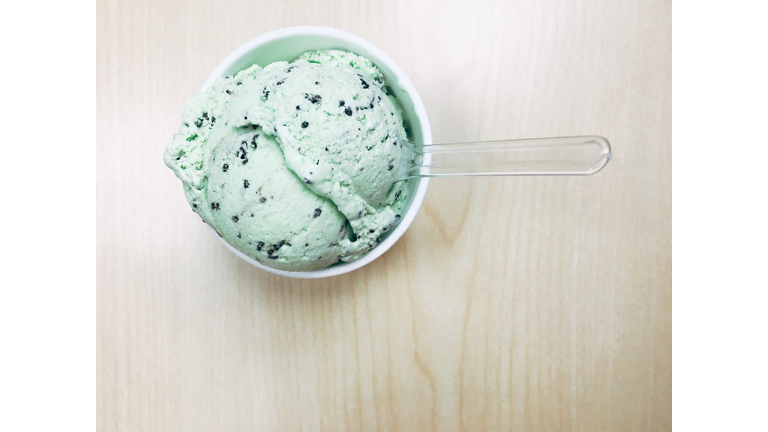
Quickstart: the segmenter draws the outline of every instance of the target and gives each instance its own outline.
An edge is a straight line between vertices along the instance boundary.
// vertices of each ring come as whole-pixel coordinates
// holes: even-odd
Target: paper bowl
[[[276,30],[262,35],[242,45],[224,59],[214,70],[202,86],[201,91],[206,90],[218,77],[232,75],[255,64],[263,67],[277,61],[293,61],[304,52],[313,50],[338,49],[348,51],[368,58],[381,70],[385,77],[385,82],[404,108],[403,116],[408,128],[410,141],[420,144],[432,144],[432,137],[427,114],[418,93],[410,80],[399,66],[386,54],[371,43],[355,35],[333,28],[314,26],[299,26]],[[412,223],[422,204],[427,191],[429,178],[411,179],[410,201],[400,221],[386,235],[381,237],[382,241],[361,258],[355,261],[347,263],[339,262],[325,269],[314,271],[285,271],[268,267],[247,256],[230,245],[224,239],[219,237],[229,250],[250,264],[270,273],[296,278],[320,278],[340,275],[360,268],[384,254],[405,232]],[[424,163],[429,164],[430,155],[425,155]]]

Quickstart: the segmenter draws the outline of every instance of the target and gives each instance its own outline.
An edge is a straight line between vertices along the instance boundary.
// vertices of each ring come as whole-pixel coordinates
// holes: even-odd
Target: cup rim
[[[375,64],[384,64],[397,78],[397,83],[389,83],[400,87],[411,98],[414,112],[422,129],[423,144],[432,144],[432,134],[425,107],[414,85],[396,62],[383,51],[363,38],[342,30],[321,26],[295,26],[274,30],[263,34],[241,45],[221,61],[205,81],[200,91],[205,91],[237,61],[254,49],[266,43],[282,38],[299,35],[310,36],[326,36],[339,39],[361,48]],[[429,178],[418,178],[418,183],[410,205],[397,226],[382,242],[374,247],[359,259],[348,263],[341,263],[324,269],[312,271],[290,271],[274,269],[260,263],[236,249],[219,236],[215,235],[230,251],[253,266],[273,274],[293,278],[306,279],[323,278],[341,275],[363,267],[378,258],[391,248],[410,226],[423,203],[428,188]]]

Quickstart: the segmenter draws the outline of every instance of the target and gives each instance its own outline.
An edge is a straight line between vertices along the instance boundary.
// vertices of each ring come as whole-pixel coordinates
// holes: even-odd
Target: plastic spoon
[[[567,137],[527,139],[425,145],[403,142],[405,161],[400,167],[396,181],[419,177],[485,176],[558,175],[591,175],[601,170],[611,160],[611,148],[607,140],[600,136]]]

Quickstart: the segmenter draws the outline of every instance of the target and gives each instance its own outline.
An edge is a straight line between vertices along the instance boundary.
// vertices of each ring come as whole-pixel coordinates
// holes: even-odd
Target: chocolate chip
[[[226,93],[229,95],[231,95],[231,91],[230,90],[226,90]]]
[[[346,107],[348,108],[345,108],[344,113],[349,116],[353,115],[352,114],[352,111],[350,107]]]
[[[277,260],[280,257],[278,256],[268,256],[269,259]]]
[[[312,181],[306,178],[306,177],[302,179],[304,180],[303,181],[307,184],[312,184]]]
[[[212,116],[211,119],[211,125],[214,125],[216,120],[216,118]]]
[[[187,127],[189,127],[189,123],[185,122],[184,125]]]
[[[345,101],[344,100],[340,100],[339,103],[339,107],[343,107],[345,105]]]
[[[194,123],[197,128],[201,127],[203,123],[203,120],[200,118],[198,118]]]
[[[373,233],[376,231],[373,229],[369,229],[369,233]]]
[[[283,72],[287,73],[290,73],[295,67],[296,69],[296,66],[292,66],[288,68]]]
[[[393,167],[394,167],[392,163],[390,162],[388,165],[388,166],[387,170],[389,171],[393,169]]]
[[[372,101],[369,106],[370,109],[373,109],[374,105]]]
[[[266,91],[266,86],[263,90],[263,95],[266,101],[266,98],[267,100],[270,92],[267,89]]]
[[[296,110],[300,110],[300,106],[298,104],[296,107]]]
[[[261,251],[263,247],[266,244],[262,241],[259,241],[257,244],[257,251]]]
[[[274,249],[269,249],[267,252],[267,254],[271,256],[274,252]]]
[[[276,85],[281,85],[285,82],[286,78],[283,78],[283,79],[277,82]]]
[[[262,203],[265,203],[267,200],[267,198],[265,197],[261,197],[259,201]]]
[[[242,85],[242,82],[237,82],[236,85],[238,86]]]
[[[203,118],[207,120],[209,119],[208,113],[206,112],[205,111],[202,115]]]
[[[220,204],[218,203],[211,203],[210,206],[211,206],[211,210],[219,210]]]
[[[309,125],[309,123],[305,121],[303,123],[302,121],[301,127],[303,128],[307,128]]]
[[[399,221],[401,219],[401,215],[397,214],[395,216],[395,222]]]
[[[325,147],[325,151],[329,151],[328,147]]]
[[[368,89],[369,87],[369,85],[364,79],[360,78],[360,80],[364,89]]]
[[[276,251],[280,249],[283,246],[284,242],[285,241],[280,241],[273,245],[274,251]]]
[[[320,83],[316,81],[315,84],[315,85],[319,85]]]
[[[242,159],[242,164],[244,165],[248,163],[248,159],[244,159],[243,161]]]
[[[238,216],[233,216],[232,219],[233,222],[238,222],[239,220]]]
[[[316,208],[314,211],[313,219],[314,218],[316,218],[320,216],[322,212],[323,211],[319,208]]]
[[[243,182],[243,187],[247,189],[249,186],[249,181],[246,179],[244,179]]]
[[[237,236],[238,238],[242,238],[241,233],[238,233]]]
[[[394,200],[395,201],[396,201],[400,198],[401,194],[402,191],[400,189],[396,194]]]
[[[395,141],[397,140],[393,141],[393,145],[397,146],[395,145],[397,145],[397,141]]]
[[[199,206],[195,203],[192,204],[193,208],[197,208]]]
[[[227,172],[229,168],[229,165],[227,164],[223,164],[222,170],[224,171],[222,172]]]
[[[307,94],[305,94],[305,98],[309,100],[311,103],[315,104],[322,101],[322,97],[319,95],[312,95],[311,97]]]

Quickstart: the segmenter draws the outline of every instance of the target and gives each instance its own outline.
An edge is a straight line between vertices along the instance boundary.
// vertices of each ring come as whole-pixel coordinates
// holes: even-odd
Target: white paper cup
[[[338,49],[348,51],[368,58],[379,68],[384,75],[386,83],[404,108],[403,116],[409,130],[411,141],[420,144],[432,144],[432,137],[428,119],[424,106],[414,86],[400,67],[384,52],[369,42],[355,35],[336,29],[317,26],[298,26],[276,30],[262,35],[242,45],[224,59],[214,70],[202,86],[201,91],[206,90],[218,77],[232,75],[255,64],[263,67],[277,61],[292,61],[306,51],[325,49]],[[319,278],[340,275],[357,269],[373,261],[387,251],[404,233],[413,221],[421,206],[427,191],[429,178],[411,179],[410,201],[402,218],[388,234],[381,237],[382,241],[360,259],[349,263],[340,262],[322,270],[312,271],[288,271],[273,269],[262,264],[240,252],[219,237],[229,250],[250,264],[271,273],[294,278]],[[426,153],[424,163],[429,163],[430,155]]]

